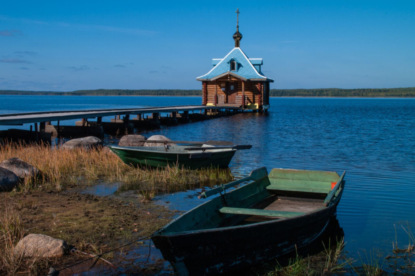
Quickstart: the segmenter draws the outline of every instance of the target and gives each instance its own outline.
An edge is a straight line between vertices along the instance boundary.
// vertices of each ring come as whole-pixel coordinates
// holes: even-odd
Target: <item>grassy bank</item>
[[[42,172],[37,177],[25,180],[13,192],[0,194],[0,275],[45,275],[50,266],[60,268],[91,256],[100,254],[124,244],[129,241],[135,241],[148,236],[171,220],[173,212],[152,203],[151,198],[157,194],[208,186],[232,180],[229,170],[210,169],[191,171],[175,167],[150,170],[131,167],[123,163],[117,156],[107,149],[86,151],[82,149],[68,150],[41,145],[22,146],[9,144],[0,147],[0,161],[14,157],[18,157],[38,168]],[[28,233],[44,234],[67,241],[77,251],[61,259],[26,259],[13,254],[13,250],[19,240]],[[119,187],[118,194],[110,197],[101,197],[80,193],[87,186],[102,182],[107,183],[117,183]],[[122,254],[130,255],[128,247],[102,256],[119,265],[124,265]],[[155,272],[151,269],[152,263],[140,264],[134,263],[134,272],[149,275]],[[121,192],[132,190],[133,197],[123,197]],[[134,243],[131,248],[138,248],[140,244]]]
[[[9,144],[0,148],[0,161],[14,157],[17,157],[38,168],[42,173],[36,178],[26,180],[23,184],[18,187],[18,191],[45,190],[60,191],[69,187],[82,186],[102,181],[110,183],[117,182],[121,184],[120,191],[135,190],[150,199],[157,194],[162,193],[169,193],[182,190],[214,185],[232,180],[232,176],[229,170],[211,168],[200,170],[188,170],[176,167],[156,169],[144,169],[132,167],[125,164],[114,154],[107,148],[100,150],[85,150],[81,149],[69,150],[58,148],[52,148],[46,145],[37,145],[25,146],[13,144]]]

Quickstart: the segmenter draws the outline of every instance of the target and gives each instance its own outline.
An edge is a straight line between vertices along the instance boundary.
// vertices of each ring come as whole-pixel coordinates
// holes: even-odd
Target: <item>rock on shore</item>
[[[65,254],[68,248],[67,244],[64,240],[56,239],[46,235],[40,234],[30,234],[20,240],[14,249],[14,254],[25,257],[40,257],[44,258],[61,257]]]
[[[165,145],[164,143],[153,143],[150,141],[171,141],[170,139],[162,135],[154,135],[150,137],[149,137],[145,143],[144,144],[145,147],[161,147]],[[174,143],[165,143],[168,145],[172,145]]]
[[[0,192],[5,192],[13,190],[13,188],[17,186],[19,182],[19,179],[17,175],[13,172],[9,170],[2,167],[0,167]]]
[[[11,171],[21,179],[35,177],[39,172],[39,170],[35,167],[28,163],[18,158],[14,157],[9,159],[5,160],[0,163],[0,167],[4,168]]]
[[[137,147],[144,146],[146,139],[146,137],[141,135],[138,135],[134,134],[136,135],[125,135],[122,137],[121,138],[118,144],[120,146],[126,146]]]
[[[83,148],[89,150],[89,149],[93,149],[101,147],[103,144],[102,140],[94,136],[89,136],[87,137],[79,138],[70,140],[63,144],[62,147],[64,149],[68,149]]]

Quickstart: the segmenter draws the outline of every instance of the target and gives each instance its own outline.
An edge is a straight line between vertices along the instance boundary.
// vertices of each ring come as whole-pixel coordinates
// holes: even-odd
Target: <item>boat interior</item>
[[[327,198],[331,191],[336,185],[340,178],[338,174],[333,172],[304,171],[280,169],[273,169],[268,176],[269,185],[266,185],[261,194],[263,198],[255,200],[252,204],[238,205],[241,207],[226,206],[219,209],[219,213],[231,215],[239,215],[239,218],[234,216],[228,216],[228,219],[223,220],[222,226],[232,224],[245,224],[268,220],[282,219],[299,216],[318,210],[327,206]]]
[[[197,230],[240,225],[250,224],[262,221],[284,219],[303,215],[326,207],[334,197],[338,195],[342,188],[340,188],[344,174],[340,177],[337,173],[333,172],[309,171],[278,169],[273,169],[268,176],[264,167],[263,170],[252,173],[250,178],[245,179],[244,183],[237,183],[242,185],[241,186],[229,192],[224,192],[219,196],[194,209],[194,211],[186,214],[170,225],[167,230],[174,231]],[[181,229],[184,224],[185,228]]]

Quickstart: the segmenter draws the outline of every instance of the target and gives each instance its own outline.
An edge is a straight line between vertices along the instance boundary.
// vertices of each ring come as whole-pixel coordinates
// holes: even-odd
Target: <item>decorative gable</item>
[[[197,80],[204,81],[208,81],[217,79],[227,74],[230,74],[240,79],[244,80],[273,81],[262,75],[261,71],[262,59],[249,59],[245,54],[239,47],[235,47],[222,59],[213,59],[212,63],[214,67],[207,73],[197,78]]]

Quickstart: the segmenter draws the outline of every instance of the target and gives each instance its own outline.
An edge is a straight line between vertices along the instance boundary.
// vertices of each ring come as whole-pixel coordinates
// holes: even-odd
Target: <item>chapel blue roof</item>
[[[209,72],[204,75],[198,77],[197,80],[203,81],[204,80],[214,80],[219,78],[225,75],[229,74],[241,79],[245,80],[274,81],[266,77],[262,74],[261,70],[261,66],[263,62],[262,58],[255,58],[249,59],[245,54],[239,47],[235,47],[222,59],[212,59],[212,65],[214,66]],[[231,62],[235,62],[235,67],[231,69]]]

